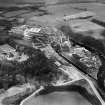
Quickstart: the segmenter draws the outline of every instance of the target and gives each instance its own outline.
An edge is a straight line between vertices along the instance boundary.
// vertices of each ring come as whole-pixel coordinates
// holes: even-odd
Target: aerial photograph
[[[105,105],[105,0],[0,0],[0,105]]]

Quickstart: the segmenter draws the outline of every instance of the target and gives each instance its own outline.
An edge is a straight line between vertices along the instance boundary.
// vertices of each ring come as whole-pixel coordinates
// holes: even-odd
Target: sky
[[[41,1],[45,1],[47,4],[51,4],[59,2],[59,3],[64,2],[69,2],[74,1],[72,2],[77,1],[97,1],[95,0],[0,0],[0,3],[9,3],[22,2],[34,2],[39,1],[37,2]]]

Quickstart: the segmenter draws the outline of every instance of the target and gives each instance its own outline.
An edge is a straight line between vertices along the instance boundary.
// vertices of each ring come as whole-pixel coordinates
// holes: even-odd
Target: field
[[[53,92],[55,93],[51,93],[47,95],[43,95],[36,98],[36,99],[33,97],[31,98],[27,101],[25,101],[27,102],[22,105],[84,105],[85,102],[85,105],[91,105],[88,101],[79,94],[75,92],[60,92],[62,93],[58,92]]]

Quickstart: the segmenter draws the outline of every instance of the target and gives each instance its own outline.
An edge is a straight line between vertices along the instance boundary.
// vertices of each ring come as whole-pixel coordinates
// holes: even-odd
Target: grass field
[[[85,102],[85,105],[91,105],[89,102],[78,93],[74,92],[53,92],[55,93],[51,93],[47,95],[38,96],[37,98],[33,97],[26,101],[23,105],[84,105]]]

